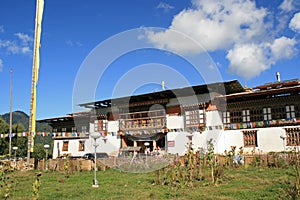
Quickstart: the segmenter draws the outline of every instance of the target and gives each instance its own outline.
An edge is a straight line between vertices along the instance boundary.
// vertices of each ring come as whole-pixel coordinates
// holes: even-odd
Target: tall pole
[[[35,30],[33,58],[32,77],[31,95],[30,104],[29,126],[28,144],[27,155],[27,164],[29,164],[31,151],[32,152],[33,152],[34,140],[34,135],[36,131],[36,88],[38,80],[38,75],[40,60],[40,50],[39,52],[40,46],[41,32],[42,18],[44,6],[44,0],[37,0],[36,3],[36,11],[35,26]]]
[[[11,156],[12,144],[12,137],[11,139],[12,133],[12,69],[10,69],[10,121],[9,136],[9,156]]]

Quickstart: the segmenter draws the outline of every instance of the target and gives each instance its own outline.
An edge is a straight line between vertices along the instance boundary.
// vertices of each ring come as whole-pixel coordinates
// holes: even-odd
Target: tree
[[[9,126],[0,116],[0,133],[3,134],[10,132],[9,131]]]
[[[0,141],[0,155],[7,155],[9,152],[8,147],[9,149],[8,145],[9,146],[8,142],[6,138],[1,138]]]
[[[20,136],[22,137],[14,137],[12,140],[12,144],[13,146],[17,146],[18,147],[17,154],[18,157],[26,157],[27,153],[27,147],[28,149],[27,143],[28,139],[27,141],[27,137],[26,137]]]
[[[19,133],[27,131],[26,130],[23,124],[19,123],[15,124],[13,124],[12,127],[12,132],[15,133]]]
[[[39,143],[37,144],[35,144],[33,154],[32,152],[32,156],[34,159],[34,165],[36,169],[38,162],[39,161],[45,158],[46,154],[45,148],[44,148],[43,144]]]
[[[8,154],[8,138],[1,138],[0,141],[0,155],[4,155]],[[9,131],[9,126],[0,116],[0,134],[7,134]]]

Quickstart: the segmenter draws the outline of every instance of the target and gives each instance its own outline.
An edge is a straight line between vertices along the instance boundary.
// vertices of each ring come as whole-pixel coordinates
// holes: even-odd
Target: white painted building
[[[231,146],[242,147],[245,152],[252,153],[278,152],[291,149],[300,145],[300,80],[291,80],[271,83],[251,89],[242,87],[237,81],[233,81],[196,86],[191,88],[184,88],[110,100],[106,100],[82,104],[83,107],[91,108],[91,112],[84,112],[84,121],[79,123],[72,122],[72,117],[60,119],[47,119],[43,121],[50,123],[56,131],[85,130],[75,127],[78,123],[82,127],[88,127],[86,135],[58,134],[54,139],[53,158],[65,154],[69,154],[73,156],[81,156],[87,153],[94,152],[93,142],[88,133],[99,132],[104,136],[97,140],[98,146],[96,152],[105,152],[115,157],[123,149],[130,147],[141,147],[141,154],[148,148],[152,151],[159,147],[167,153],[182,155],[187,151],[187,145],[191,142],[195,151],[201,148],[206,150],[208,141],[212,140],[216,153],[222,154],[226,150],[231,150]],[[145,142],[149,143],[149,146],[145,146]]]

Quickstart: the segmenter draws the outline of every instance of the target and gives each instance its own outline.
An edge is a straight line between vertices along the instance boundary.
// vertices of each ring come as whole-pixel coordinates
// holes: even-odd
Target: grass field
[[[283,198],[285,194],[285,190],[288,180],[293,180],[293,169],[286,169],[243,167],[238,168],[225,169],[223,177],[217,186],[212,186],[209,180],[195,181],[193,187],[184,186],[177,190],[165,185],[158,185],[154,184],[155,177],[155,173],[146,173],[140,174],[126,173],[111,169],[97,172],[97,178],[99,182],[99,188],[92,188],[93,178],[93,172],[77,172],[70,174],[68,179],[63,172],[42,172],[40,179],[39,199],[45,200],[50,199],[70,199],[74,200],[79,199],[168,199],[246,199],[274,199]],[[14,180],[14,185],[10,190],[10,199],[32,199],[32,186],[36,176],[34,171],[26,172],[15,172],[9,178]]]

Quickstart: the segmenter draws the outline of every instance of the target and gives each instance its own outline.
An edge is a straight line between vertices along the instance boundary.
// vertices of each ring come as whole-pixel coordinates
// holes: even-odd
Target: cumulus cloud
[[[1,40],[0,38],[0,48],[4,49],[7,53],[12,54],[27,54],[31,52],[31,48],[33,41],[32,37],[29,36],[29,35],[22,33],[15,33],[14,36],[18,39],[12,40]]]
[[[293,10],[294,8],[293,4],[293,0],[285,0],[280,4],[279,9],[280,9],[285,12],[289,12]]]
[[[19,39],[22,43],[25,47],[26,46],[30,43],[33,42],[33,38],[26,34],[22,33],[15,33],[14,35],[19,38]]]
[[[157,6],[156,8],[158,9],[162,9],[165,11],[163,12],[168,12],[168,11],[173,9],[175,7],[171,5],[164,2],[160,2]]]
[[[193,2],[196,8],[184,10],[175,16],[169,29],[178,31],[192,38],[193,38],[207,50],[212,51],[220,49],[226,49],[228,48],[238,41],[250,40],[255,39],[257,35],[261,34],[265,31],[264,24],[264,18],[268,12],[262,8],[256,8],[254,3],[250,1],[238,1],[230,0],[225,2],[220,0],[199,0]],[[163,32],[155,33],[149,33],[149,39],[156,44],[173,47],[171,48],[180,52],[188,51],[188,53],[192,52],[203,51],[203,48],[198,45],[198,49],[195,49],[195,44],[185,44],[187,45],[177,44],[178,46],[170,45],[170,43],[174,43],[173,39],[175,36],[173,31],[167,31]]]
[[[148,40],[158,47],[163,47],[177,53],[186,54],[198,54],[205,51],[212,52],[218,50],[224,50],[228,53],[226,58],[230,61],[229,71],[237,74],[247,79],[253,78],[258,75],[263,71],[268,69],[280,59],[291,58],[296,53],[296,40],[284,37],[274,37],[277,35],[273,29],[273,23],[270,19],[270,12],[265,8],[256,6],[255,1],[245,0],[229,0],[225,1],[221,0],[192,0],[193,7],[182,11],[174,17],[172,22],[168,29],[164,31],[156,32],[150,31],[146,33]],[[293,5],[292,1],[285,0],[280,6],[282,10],[289,11],[289,5]],[[296,27],[293,22],[292,28]],[[295,19],[298,24],[300,20]]]
[[[240,76],[245,77],[252,77],[256,76],[260,74],[262,70],[267,70],[270,66],[268,62],[265,57],[264,47],[259,45],[253,44],[245,44],[243,45],[237,45],[232,49],[228,52],[227,57],[230,61],[230,66],[229,68],[230,72],[235,73]]]
[[[287,59],[292,57],[296,54],[297,50],[295,47],[295,46],[297,43],[295,39],[291,39],[283,36],[284,37],[279,38],[274,40],[273,45],[272,43],[270,47],[271,51],[271,58],[273,61],[273,63],[281,59]]]
[[[299,12],[295,14],[291,20],[289,24],[289,27],[294,31],[300,33],[300,12]]]
[[[247,79],[260,75],[260,73],[266,70],[271,68],[271,65],[275,64],[278,60],[291,58],[298,51],[295,47],[296,43],[295,39],[291,39],[284,37],[276,39],[271,43],[265,42],[258,44],[250,43],[252,44],[238,44],[233,47],[228,53],[226,57],[230,62],[229,71]]]
[[[1,58],[0,60],[0,72],[2,72],[3,68],[3,62]]]

